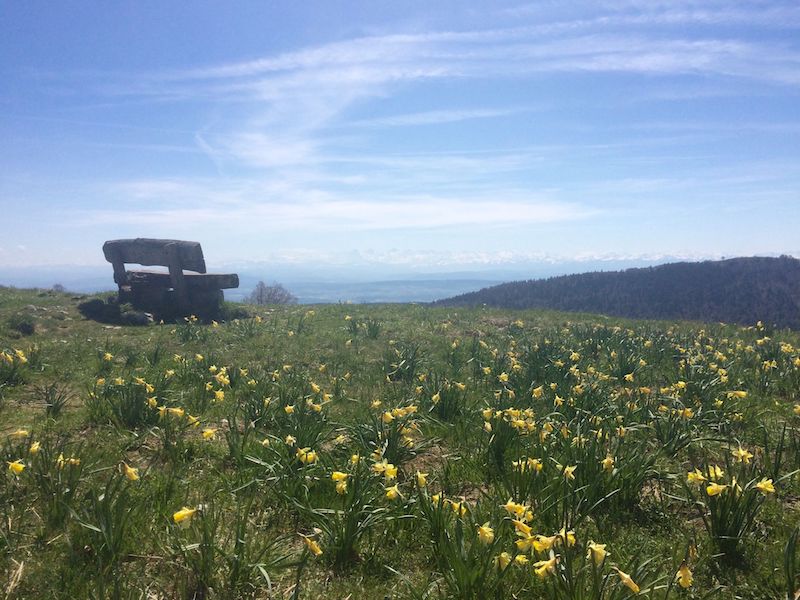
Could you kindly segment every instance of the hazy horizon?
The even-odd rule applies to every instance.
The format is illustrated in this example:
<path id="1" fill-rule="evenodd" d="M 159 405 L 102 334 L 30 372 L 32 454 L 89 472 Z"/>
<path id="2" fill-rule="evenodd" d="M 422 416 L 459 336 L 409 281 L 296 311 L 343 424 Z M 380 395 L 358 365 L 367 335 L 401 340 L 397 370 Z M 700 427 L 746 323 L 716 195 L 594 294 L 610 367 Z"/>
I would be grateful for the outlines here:
<path id="1" fill-rule="evenodd" d="M 508 263 L 454 271 L 413 270 L 387 271 L 381 264 L 363 265 L 350 264 L 334 266 L 328 264 L 308 265 L 279 265 L 250 261 L 246 263 L 209 264 L 210 272 L 230 271 L 239 274 L 240 288 L 225 290 L 226 300 L 244 301 L 259 281 L 282 284 L 303 303 L 353 302 L 358 303 L 385 302 L 427 302 L 453 296 L 510 281 L 537 279 L 595 271 L 616 271 L 631 268 L 655 266 L 671 262 L 685 261 L 687 257 L 608 257 L 601 261 L 587 259 L 570 261 L 551 259 L 547 261 Z M 70 291 L 81 293 L 109 292 L 117 290 L 109 263 L 90 265 L 0 266 L 0 284 L 23 288 L 50 288 L 58 283 Z M 694 259 L 689 262 L 707 259 L 734 258 L 713 256 Z"/>

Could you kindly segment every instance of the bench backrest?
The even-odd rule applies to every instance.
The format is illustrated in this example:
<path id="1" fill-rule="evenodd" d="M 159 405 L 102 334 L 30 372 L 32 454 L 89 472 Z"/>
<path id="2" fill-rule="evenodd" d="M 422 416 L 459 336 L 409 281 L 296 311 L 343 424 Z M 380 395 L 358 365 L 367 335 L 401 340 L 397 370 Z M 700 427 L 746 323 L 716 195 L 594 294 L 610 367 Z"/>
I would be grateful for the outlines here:
<path id="1" fill-rule="evenodd" d="M 201 273 L 207 272 L 201 246 L 198 242 L 160 239 L 137 238 L 133 239 L 110 240 L 104 243 L 103 250 L 106 260 L 112 263 L 117 262 L 139 264 L 145 266 L 169 266 L 177 258 L 183 270 L 189 270 Z"/>

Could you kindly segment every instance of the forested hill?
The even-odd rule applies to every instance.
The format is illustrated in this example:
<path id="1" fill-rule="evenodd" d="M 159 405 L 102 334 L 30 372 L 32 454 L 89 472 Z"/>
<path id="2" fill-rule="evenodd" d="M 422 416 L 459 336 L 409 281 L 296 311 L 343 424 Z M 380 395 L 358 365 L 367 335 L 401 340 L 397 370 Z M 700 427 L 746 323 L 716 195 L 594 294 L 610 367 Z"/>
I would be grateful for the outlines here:
<path id="1" fill-rule="evenodd" d="M 800 260 L 785 255 L 778 258 L 754 257 L 692 263 L 685 262 L 613 272 L 596 272 L 506 283 L 438 301 L 434 304 L 449 306 L 466 306 L 485 305 L 508 308 L 540 308 L 597 313 L 634 318 L 684 319 L 747 324 L 754 324 L 759 320 L 782 327 L 800 329 Z"/>

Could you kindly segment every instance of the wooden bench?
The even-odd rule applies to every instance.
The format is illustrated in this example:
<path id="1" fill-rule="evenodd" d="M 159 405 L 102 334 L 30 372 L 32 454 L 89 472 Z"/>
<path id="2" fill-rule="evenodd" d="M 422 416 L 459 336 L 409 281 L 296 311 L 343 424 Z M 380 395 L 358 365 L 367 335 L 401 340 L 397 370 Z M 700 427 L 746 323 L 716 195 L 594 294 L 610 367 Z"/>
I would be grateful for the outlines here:
<path id="1" fill-rule="evenodd" d="M 239 282 L 237 274 L 215 274 L 207 273 L 201 245 L 197 242 L 159 239 L 137 238 L 106 241 L 103 246 L 104 257 L 114 268 L 114 281 L 119 285 L 119 302 L 130 302 L 135 308 L 156 314 L 170 316 L 194 314 L 198 316 L 212 317 L 219 311 L 223 297 L 222 289 L 238 288 Z M 168 272 L 145 270 L 126 270 L 125 265 L 129 263 L 150 266 L 167 267 Z"/>

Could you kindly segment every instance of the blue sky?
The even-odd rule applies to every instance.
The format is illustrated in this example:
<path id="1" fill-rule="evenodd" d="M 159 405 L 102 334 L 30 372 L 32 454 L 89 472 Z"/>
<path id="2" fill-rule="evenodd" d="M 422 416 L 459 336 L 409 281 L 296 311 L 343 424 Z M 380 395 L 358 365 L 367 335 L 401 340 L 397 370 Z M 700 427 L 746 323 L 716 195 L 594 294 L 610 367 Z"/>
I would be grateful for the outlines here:
<path id="1" fill-rule="evenodd" d="M 3 2 L 0 12 L 0 265 L 102 264 L 101 242 L 118 237 L 171 237 L 201 241 L 210 264 L 369 264 L 386 270 L 491 268 L 534 261 L 668 256 L 701 257 L 800 252 L 800 6 L 796 2 L 640 1 L 544 2 L 393 2 Z"/>

